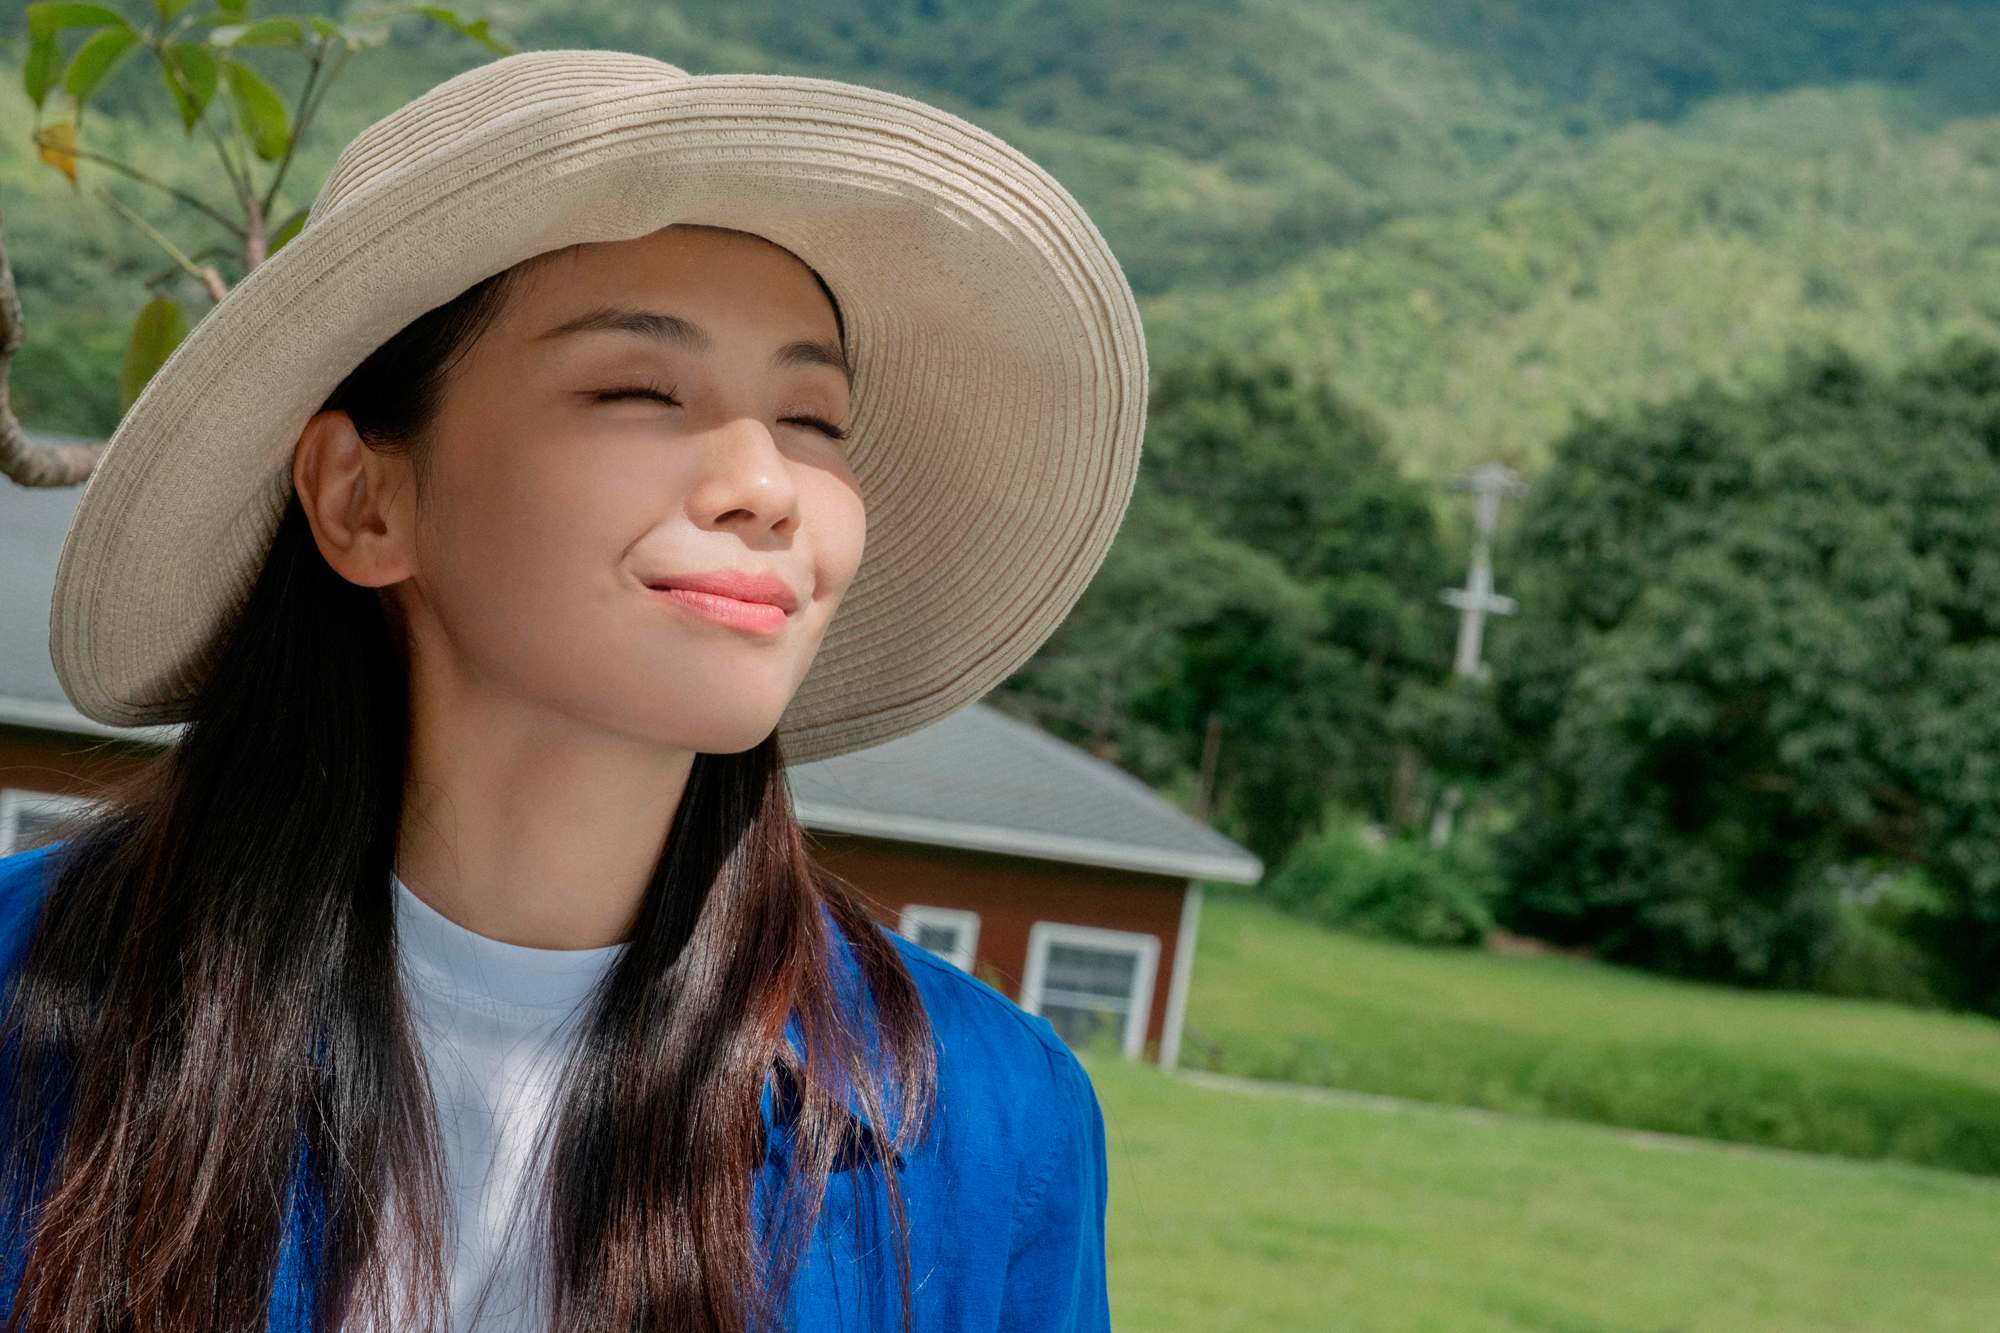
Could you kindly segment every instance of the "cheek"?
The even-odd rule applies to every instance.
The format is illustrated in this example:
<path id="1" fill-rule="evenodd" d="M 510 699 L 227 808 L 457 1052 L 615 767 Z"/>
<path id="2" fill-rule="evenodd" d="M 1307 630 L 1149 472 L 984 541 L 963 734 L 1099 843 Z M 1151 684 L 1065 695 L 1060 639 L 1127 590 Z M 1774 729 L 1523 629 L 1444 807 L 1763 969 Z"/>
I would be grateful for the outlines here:
<path id="1" fill-rule="evenodd" d="M 800 482 L 801 506 L 811 531 L 816 572 L 815 600 L 835 605 L 852 582 L 865 550 L 867 522 L 865 505 L 851 473 L 812 470 Z"/>
<path id="2" fill-rule="evenodd" d="M 575 619 L 585 603 L 610 593 L 609 576 L 630 522 L 622 510 L 632 504 L 632 493 L 580 469 L 551 465 L 557 450 L 525 448 L 501 431 L 439 459 L 427 511 L 428 548 L 420 557 L 420 578 L 455 637 L 527 643 Z"/>
<path id="3" fill-rule="evenodd" d="M 741 558 L 741 534 L 700 529 L 685 522 L 685 498 L 701 480 L 696 453 L 496 422 L 437 454 L 420 544 L 418 580 L 447 670 L 513 695 L 560 705 L 569 716 L 586 716 L 639 736 L 705 751 L 730 752 L 754 744 L 768 732 L 805 673 L 862 559 L 868 524 L 858 487 L 846 470 L 800 464 L 792 470 L 801 520 L 797 543 L 784 548 L 752 543 L 792 578 L 811 578 L 812 608 L 790 634 L 757 645 L 666 620 L 628 574 L 634 543 L 648 540 L 677 567 L 704 568 Z"/>

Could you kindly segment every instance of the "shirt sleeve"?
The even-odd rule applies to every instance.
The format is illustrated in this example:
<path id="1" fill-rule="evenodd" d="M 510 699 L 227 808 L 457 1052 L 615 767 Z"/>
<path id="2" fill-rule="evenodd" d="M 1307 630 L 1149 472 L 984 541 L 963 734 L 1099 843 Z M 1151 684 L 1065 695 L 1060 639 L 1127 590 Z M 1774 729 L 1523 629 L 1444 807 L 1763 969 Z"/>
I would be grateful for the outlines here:
<path id="1" fill-rule="evenodd" d="M 998 1328 L 1006 1333 L 1109 1333 L 1110 1325 L 1106 1280 L 1105 1213 L 1108 1181 L 1102 1115 L 1086 1073 L 1065 1052 L 1059 1072 L 1059 1091 L 1051 1110 L 1058 1119 L 1054 1141 L 1046 1160 L 1015 1208 L 1011 1224 L 1007 1278 Z"/>

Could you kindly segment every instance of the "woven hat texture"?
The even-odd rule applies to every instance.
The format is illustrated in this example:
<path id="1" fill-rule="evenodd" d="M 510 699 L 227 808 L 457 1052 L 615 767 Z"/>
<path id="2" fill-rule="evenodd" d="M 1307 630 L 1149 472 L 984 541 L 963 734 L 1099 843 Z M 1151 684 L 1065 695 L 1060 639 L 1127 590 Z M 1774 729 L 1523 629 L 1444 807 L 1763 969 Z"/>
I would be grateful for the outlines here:
<path id="1" fill-rule="evenodd" d="M 608 52 L 542 52 L 503 59 L 450 80 L 364 132 L 343 153 L 298 237 L 238 285 L 183 343 L 126 416 L 83 496 L 62 556 L 51 619 L 51 654 L 66 692 L 84 715 L 119 726 L 183 719 L 256 577 L 291 492 L 290 453 L 306 421 L 353 367 L 415 317 L 523 259 L 578 243 L 631 239 L 679 222 L 732 228 L 769 238 L 817 270 L 840 301 L 856 375 L 850 455 L 870 511 L 864 563 L 779 731 L 796 763 L 866 747 L 921 728 L 986 693 L 1026 660 L 1066 614 L 1103 558 L 1130 496 L 1143 428 L 1146 380 L 1142 332 L 1132 295 L 1109 249 L 1078 205 L 1042 170 L 990 134 L 917 101 L 837 82 L 768 76 L 692 76 L 650 59 Z"/>

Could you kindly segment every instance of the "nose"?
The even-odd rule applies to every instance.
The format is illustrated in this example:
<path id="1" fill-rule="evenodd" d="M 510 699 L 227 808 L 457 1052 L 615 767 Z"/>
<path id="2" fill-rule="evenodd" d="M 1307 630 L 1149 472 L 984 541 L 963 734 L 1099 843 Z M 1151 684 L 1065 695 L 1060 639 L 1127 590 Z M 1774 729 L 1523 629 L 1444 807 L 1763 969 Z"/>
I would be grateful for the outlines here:
<path id="1" fill-rule="evenodd" d="M 688 516 L 697 526 L 712 530 L 735 531 L 746 540 L 790 536 L 799 524 L 799 496 L 791 471 L 769 429 L 759 418 L 747 417 L 729 421 L 712 432 L 706 444 L 703 472 L 688 498 Z"/>

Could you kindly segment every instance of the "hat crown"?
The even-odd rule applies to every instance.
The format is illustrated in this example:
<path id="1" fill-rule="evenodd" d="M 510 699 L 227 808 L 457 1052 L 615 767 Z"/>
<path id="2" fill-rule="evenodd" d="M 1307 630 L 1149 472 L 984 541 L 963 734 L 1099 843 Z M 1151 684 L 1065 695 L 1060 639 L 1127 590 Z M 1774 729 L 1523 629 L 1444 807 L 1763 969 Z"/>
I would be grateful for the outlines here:
<path id="1" fill-rule="evenodd" d="M 506 57 L 472 69 L 441 84 L 364 130 L 343 150 L 309 213 L 308 227 L 377 178 L 400 165 L 441 150 L 511 114 L 593 94 L 688 78 L 687 71 L 648 57 L 609 51 L 537 51 Z"/>

